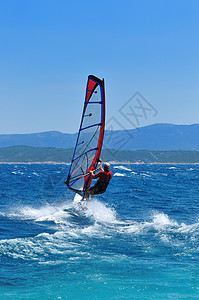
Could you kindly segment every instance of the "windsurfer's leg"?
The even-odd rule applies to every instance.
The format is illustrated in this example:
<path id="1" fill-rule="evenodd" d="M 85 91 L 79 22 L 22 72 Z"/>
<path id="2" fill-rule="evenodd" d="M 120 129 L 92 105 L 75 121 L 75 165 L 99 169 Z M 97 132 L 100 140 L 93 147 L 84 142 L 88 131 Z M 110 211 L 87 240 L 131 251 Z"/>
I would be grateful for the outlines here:
<path id="1" fill-rule="evenodd" d="M 84 197 L 87 199 L 89 199 L 90 195 L 90 191 L 88 189 L 85 193 Z"/>

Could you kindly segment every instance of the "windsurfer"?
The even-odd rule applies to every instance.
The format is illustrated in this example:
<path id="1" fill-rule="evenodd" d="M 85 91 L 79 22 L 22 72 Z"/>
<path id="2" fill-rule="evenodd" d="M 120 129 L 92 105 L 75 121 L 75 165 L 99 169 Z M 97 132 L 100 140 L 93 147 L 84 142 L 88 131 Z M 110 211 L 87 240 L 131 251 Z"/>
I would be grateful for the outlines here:
<path id="1" fill-rule="evenodd" d="M 96 184 L 90 188 L 85 192 L 85 197 L 88 198 L 89 198 L 90 194 L 92 198 L 94 195 L 99 194 L 101 194 L 105 192 L 112 177 L 112 172 L 108 169 L 110 169 L 110 164 L 108 163 L 104 163 L 104 168 L 103 170 L 102 165 L 98 166 L 101 171 L 96 174 L 93 173 L 96 171 L 90 171 L 90 173 L 92 177 L 92 179 L 96 179 L 99 178 Z"/>

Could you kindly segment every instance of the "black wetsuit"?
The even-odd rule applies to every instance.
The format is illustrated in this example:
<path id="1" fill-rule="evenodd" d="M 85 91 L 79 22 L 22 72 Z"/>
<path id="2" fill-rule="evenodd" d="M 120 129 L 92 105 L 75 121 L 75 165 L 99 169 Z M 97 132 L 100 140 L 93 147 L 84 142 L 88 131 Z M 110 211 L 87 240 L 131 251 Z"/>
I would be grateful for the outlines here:
<path id="1" fill-rule="evenodd" d="M 95 178 L 99 178 L 96 184 L 89 189 L 89 191 L 90 195 L 101 194 L 105 192 L 110 181 L 112 177 L 112 173 L 111 171 L 105 172 L 107 171 L 102 171 L 95 175 Z"/>

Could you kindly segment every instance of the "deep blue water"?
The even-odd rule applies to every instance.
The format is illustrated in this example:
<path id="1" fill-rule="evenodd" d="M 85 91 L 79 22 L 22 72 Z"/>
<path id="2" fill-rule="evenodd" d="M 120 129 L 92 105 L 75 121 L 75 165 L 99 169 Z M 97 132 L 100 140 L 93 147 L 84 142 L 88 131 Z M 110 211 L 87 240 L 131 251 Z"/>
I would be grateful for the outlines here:
<path id="1" fill-rule="evenodd" d="M 199 165 L 111 165 L 114 175 L 106 193 L 97 197 L 86 206 L 81 207 L 73 203 L 74 193 L 68 190 L 64 183 L 68 169 L 68 165 L 26 164 L 6 164 L 0 166 L 0 295 L 0 299 L 134 299 L 199 299 Z"/>

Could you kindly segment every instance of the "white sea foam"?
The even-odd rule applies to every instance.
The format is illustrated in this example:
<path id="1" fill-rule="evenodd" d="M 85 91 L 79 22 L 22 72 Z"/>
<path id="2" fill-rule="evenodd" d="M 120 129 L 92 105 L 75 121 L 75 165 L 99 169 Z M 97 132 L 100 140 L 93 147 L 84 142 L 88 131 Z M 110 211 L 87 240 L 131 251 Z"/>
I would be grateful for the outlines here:
<path id="1" fill-rule="evenodd" d="M 150 177 L 152 176 L 146 173 L 141 173 L 140 176 L 149 177 Z"/>
<path id="2" fill-rule="evenodd" d="M 17 175 L 17 174 L 24 175 L 24 172 L 20 171 L 13 171 L 10 173 Z"/>
<path id="3" fill-rule="evenodd" d="M 118 176 L 123 177 L 125 176 L 125 174 L 119 173 L 115 173 L 114 176 Z"/>
<path id="4" fill-rule="evenodd" d="M 161 212 L 153 212 L 151 222 L 132 222 L 132 224 L 129 223 L 128 226 L 124 227 L 123 230 L 130 234 L 137 234 L 139 235 L 144 233 L 145 234 L 149 232 L 154 231 L 158 234 L 159 234 L 161 239 L 167 240 L 171 240 L 171 235 L 176 234 L 174 233 L 187 234 L 192 234 L 192 239 L 195 234 L 198 235 L 199 223 L 199 222 L 196 223 L 191 225 L 187 225 L 183 223 L 180 223 L 180 224 L 176 221 L 169 218 L 169 216 Z"/>
<path id="5" fill-rule="evenodd" d="M 174 221 L 169 219 L 169 218 L 166 214 L 162 213 L 154 212 L 153 215 L 153 223 L 155 226 L 161 228 L 159 227 L 164 227 L 165 225 L 176 226 L 178 225 L 178 223 Z"/>
<path id="6" fill-rule="evenodd" d="M 46 259 L 49 255 L 50 254 L 61 253 L 59 250 L 59 246 L 60 246 L 54 235 L 46 234 L 48 233 L 44 233 L 32 238 L 18 238 L 7 240 L 1 240 L 0 243 L 0 252 L 17 259 L 20 258 L 25 260 L 28 259 L 41 261 Z M 66 246 L 62 240 L 62 246 Z"/>
<path id="7" fill-rule="evenodd" d="M 99 203 L 94 200 L 93 204 L 89 206 L 87 213 L 88 217 L 91 217 L 95 219 L 94 225 L 83 226 L 83 227 L 78 224 L 77 225 L 60 227 L 58 231 L 53 234 L 45 233 L 41 233 L 34 237 L 20 238 L 5 240 L 0 240 L 0 253 L 3 253 L 13 258 L 27 260 L 34 260 L 40 262 L 48 262 L 49 256 L 51 261 L 53 265 L 53 257 L 55 254 L 55 263 L 57 260 L 57 255 L 67 255 L 69 259 L 76 260 L 88 256 L 88 252 L 86 251 L 85 246 L 88 242 L 88 237 L 105 238 L 109 238 L 105 224 L 110 224 L 115 222 L 116 220 L 114 211 L 108 208 L 104 205 Z M 82 242 L 75 243 L 76 239 L 83 240 Z M 94 207 L 99 209 L 98 214 L 94 209 Z M 84 239 L 86 239 L 86 244 L 84 245 Z"/>
<path id="8" fill-rule="evenodd" d="M 132 171 L 132 170 L 126 167 L 122 166 L 114 166 L 115 169 L 118 169 L 126 171 Z"/>
<path id="9" fill-rule="evenodd" d="M 31 173 L 36 176 L 38 176 L 40 175 L 35 172 Z"/>
<path id="10" fill-rule="evenodd" d="M 33 220 L 36 222 L 52 221 L 57 224 L 66 222 L 66 218 L 70 216 L 69 215 L 66 210 L 67 206 L 67 204 L 62 204 L 58 206 L 50 205 L 49 204 L 36 208 L 29 206 L 23 206 L 18 208 L 12 209 L 12 211 L 7 212 L 5 216 L 6 216 L 13 219 L 28 220 Z"/>

